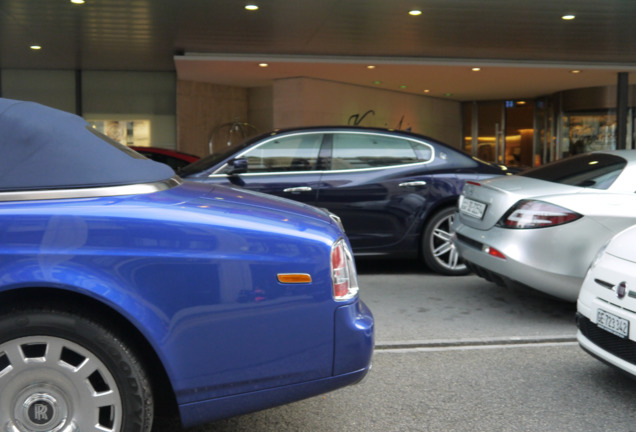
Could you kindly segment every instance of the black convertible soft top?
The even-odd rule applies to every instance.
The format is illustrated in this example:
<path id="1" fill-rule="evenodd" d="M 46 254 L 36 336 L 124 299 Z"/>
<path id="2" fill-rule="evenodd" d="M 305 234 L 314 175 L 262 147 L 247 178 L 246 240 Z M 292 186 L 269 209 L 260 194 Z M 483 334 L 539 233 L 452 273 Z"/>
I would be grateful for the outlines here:
<path id="1" fill-rule="evenodd" d="M 38 190 L 47 189 L 84 188 L 150 183 L 169 179 L 175 175 L 174 171 L 166 165 L 152 161 L 95 131 L 82 117 L 35 103 L 0 98 L 0 191 Z"/>

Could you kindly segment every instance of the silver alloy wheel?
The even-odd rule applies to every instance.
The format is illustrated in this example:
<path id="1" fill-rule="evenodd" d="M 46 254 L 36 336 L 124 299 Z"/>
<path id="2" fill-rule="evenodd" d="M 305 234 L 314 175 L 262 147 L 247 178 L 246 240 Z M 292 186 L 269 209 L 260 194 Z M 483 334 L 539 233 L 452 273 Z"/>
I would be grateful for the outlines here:
<path id="1" fill-rule="evenodd" d="M 95 354 L 74 342 L 62 338 L 50 336 L 30 336 L 7 341 L 0 346 L 0 430 L 11 432 L 33 432 L 118 431 L 122 421 L 122 403 L 120 394 L 112 374 Z"/>
<path id="2" fill-rule="evenodd" d="M 433 227 L 429 247 L 432 252 L 432 255 L 438 265 L 444 269 L 453 272 L 461 273 L 467 270 L 466 265 L 462 262 L 458 252 L 451 240 L 452 233 L 451 229 L 454 219 L 454 212 L 439 220 Z"/>

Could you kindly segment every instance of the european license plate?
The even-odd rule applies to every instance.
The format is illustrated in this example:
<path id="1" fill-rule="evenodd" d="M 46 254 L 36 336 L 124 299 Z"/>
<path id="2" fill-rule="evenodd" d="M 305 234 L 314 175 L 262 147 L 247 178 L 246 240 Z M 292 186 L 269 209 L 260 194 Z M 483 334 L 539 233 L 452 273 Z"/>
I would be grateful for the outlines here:
<path id="1" fill-rule="evenodd" d="M 459 209 L 461 213 L 478 219 L 482 219 L 486 208 L 486 204 L 464 197 L 463 198 L 460 203 Z"/>
<path id="2" fill-rule="evenodd" d="M 629 335 L 629 322 L 628 320 L 607 312 L 601 309 L 597 309 L 597 326 L 607 331 L 623 338 L 627 338 Z"/>

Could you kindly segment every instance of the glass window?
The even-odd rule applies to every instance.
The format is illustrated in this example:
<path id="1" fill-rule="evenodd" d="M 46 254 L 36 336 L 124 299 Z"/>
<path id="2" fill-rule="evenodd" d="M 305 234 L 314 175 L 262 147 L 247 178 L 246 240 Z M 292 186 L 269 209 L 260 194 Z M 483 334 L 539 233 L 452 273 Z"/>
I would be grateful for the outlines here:
<path id="1" fill-rule="evenodd" d="M 564 135 L 562 139 L 562 157 L 600 150 L 611 150 L 616 149 L 616 115 L 609 112 L 607 113 L 581 114 L 566 114 L 563 118 L 563 129 Z"/>
<path id="2" fill-rule="evenodd" d="M 373 168 L 400 165 L 420 162 L 428 160 L 432 157 L 432 149 L 426 145 L 403 139 L 370 134 L 362 134 L 342 133 L 334 135 L 333 139 L 332 170 Z"/>
<path id="3" fill-rule="evenodd" d="M 315 170 L 323 134 L 301 134 L 271 140 L 243 154 L 242 157 L 248 159 L 248 173 L 279 172 L 305 171 Z"/>
<path id="4" fill-rule="evenodd" d="M 88 123 L 94 128 L 103 134 L 116 141 L 122 144 L 130 146 L 140 146 L 147 147 L 151 145 L 151 139 L 150 135 L 151 125 L 149 120 L 131 120 L 110 119 L 106 120 L 89 120 Z"/>
<path id="5" fill-rule="evenodd" d="M 626 165 L 625 159 L 611 154 L 585 154 L 579 156 L 567 158 L 556 162 L 532 169 L 523 172 L 519 175 L 557 183 L 583 187 L 588 187 L 596 189 L 608 189 Z"/>

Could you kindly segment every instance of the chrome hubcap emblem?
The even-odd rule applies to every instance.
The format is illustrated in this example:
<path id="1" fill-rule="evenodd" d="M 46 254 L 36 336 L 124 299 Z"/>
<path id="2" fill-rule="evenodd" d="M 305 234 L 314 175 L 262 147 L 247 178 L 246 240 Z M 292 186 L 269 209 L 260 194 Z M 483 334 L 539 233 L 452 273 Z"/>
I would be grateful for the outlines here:
<path id="1" fill-rule="evenodd" d="M 15 417 L 17 430 L 21 431 L 36 432 L 55 432 L 63 429 L 67 421 L 67 410 L 65 402 L 51 392 L 36 391 L 34 392 L 24 393 L 18 400 L 15 406 Z"/>
<path id="2" fill-rule="evenodd" d="M 47 427 L 51 425 L 55 422 L 57 416 L 57 412 L 56 408 L 57 402 L 52 396 L 43 393 L 30 396 L 23 404 L 23 417 L 31 424 L 28 426 L 39 427 Z"/>

